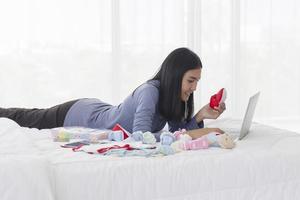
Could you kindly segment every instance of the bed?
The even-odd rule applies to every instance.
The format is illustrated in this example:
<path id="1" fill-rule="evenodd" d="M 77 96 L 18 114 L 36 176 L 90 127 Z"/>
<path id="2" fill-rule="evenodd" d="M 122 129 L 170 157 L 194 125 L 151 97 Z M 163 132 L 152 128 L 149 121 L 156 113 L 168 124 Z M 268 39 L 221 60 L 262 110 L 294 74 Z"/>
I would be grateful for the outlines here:
<path id="1" fill-rule="evenodd" d="M 59 143 L 52 141 L 50 130 L 39 130 L 19 127 L 15 122 L 5 118 L 0 118 L 0 200 L 12 199 L 45 200 L 71 200 L 126 199 L 130 200 L 151 199 L 182 200 L 227 199 L 231 200 L 264 199 L 290 199 L 300 199 L 300 134 L 256 123 L 252 123 L 251 132 L 245 140 L 239 141 L 233 151 L 214 147 L 205 150 L 187 151 L 168 156 L 154 157 L 120 157 L 93 155 L 82 152 L 74 152 L 70 149 L 61 148 Z M 241 121 L 230 119 L 223 119 L 207 124 L 207 126 L 230 127 L 238 127 Z"/>

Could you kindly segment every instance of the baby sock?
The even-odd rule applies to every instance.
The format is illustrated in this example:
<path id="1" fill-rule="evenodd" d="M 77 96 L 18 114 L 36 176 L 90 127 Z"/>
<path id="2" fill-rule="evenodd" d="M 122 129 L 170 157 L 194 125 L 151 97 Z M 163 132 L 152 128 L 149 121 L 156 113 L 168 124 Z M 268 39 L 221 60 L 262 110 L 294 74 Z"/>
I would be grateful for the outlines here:
<path id="1" fill-rule="evenodd" d="M 235 144 L 231 137 L 227 133 L 221 134 L 217 132 L 212 132 L 202 137 L 206 137 L 209 142 L 209 146 L 214 146 L 223 148 L 228 149 L 234 148 Z"/>
<path id="2" fill-rule="evenodd" d="M 186 129 L 181 129 L 179 130 L 174 132 L 173 135 L 174 135 L 176 140 L 180 140 L 182 135 L 184 135 L 184 132 L 186 132 Z"/>
<path id="3" fill-rule="evenodd" d="M 123 141 L 124 139 L 124 133 L 121 131 L 112 131 L 108 133 L 108 140 L 113 141 Z"/>
<path id="4" fill-rule="evenodd" d="M 136 131 L 131 134 L 131 138 L 133 138 L 135 142 L 140 141 L 142 141 L 143 144 L 154 144 L 156 143 L 156 139 L 154 135 L 150 132 L 148 132 L 148 131 L 144 133 L 141 131 Z"/>
<path id="5" fill-rule="evenodd" d="M 235 147 L 235 143 L 231 137 L 226 133 L 218 135 L 217 136 L 217 142 L 220 146 L 221 148 L 230 149 L 234 148 Z"/>
<path id="6" fill-rule="evenodd" d="M 150 132 L 148 131 L 142 134 L 142 142 L 145 144 L 154 144 L 156 143 L 156 139 L 155 136 Z"/>
<path id="7" fill-rule="evenodd" d="M 172 133 L 168 132 L 163 132 L 160 136 L 160 143 L 163 145 L 170 145 L 176 140 L 174 135 Z"/>
<path id="8" fill-rule="evenodd" d="M 136 131 L 137 132 L 133 132 L 131 135 L 132 138 L 136 141 L 142 141 L 143 137 L 143 132 L 141 131 Z"/>
<path id="9" fill-rule="evenodd" d="M 209 106 L 210 104 L 210 107 L 214 109 L 214 108 L 219 106 L 220 104 L 226 100 L 227 93 L 225 88 L 222 88 L 222 89 L 217 92 L 219 93 L 217 93 L 212 96 L 211 95 Z"/>
<path id="10" fill-rule="evenodd" d="M 116 124 L 112 129 L 112 131 L 121 131 L 123 134 L 123 140 L 129 137 L 130 135 L 130 133 L 129 132 L 124 129 L 126 128 L 123 128 L 120 124 Z"/>
<path id="11" fill-rule="evenodd" d="M 205 137 L 201 137 L 194 140 L 186 141 L 185 140 L 182 144 L 182 149 L 185 150 L 190 150 L 207 149 L 209 146 L 209 142 L 207 138 Z"/>

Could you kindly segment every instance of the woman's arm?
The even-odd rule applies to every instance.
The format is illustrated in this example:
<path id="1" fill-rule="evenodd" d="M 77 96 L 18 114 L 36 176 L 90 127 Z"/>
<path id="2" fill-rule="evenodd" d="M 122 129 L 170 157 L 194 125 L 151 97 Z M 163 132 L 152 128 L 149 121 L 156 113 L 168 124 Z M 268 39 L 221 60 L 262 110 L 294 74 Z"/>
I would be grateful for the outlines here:
<path id="1" fill-rule="evenodd" d="M 132 132 L 141 131 L 145 132 L 148 131 L 152 132 L 151 131 L 153 120 L 154 115 L 155 117 L 156 108 L 159 96 L 159 92 L 157 88 L 151 85 L 152 86 L 142 86 L 136 90 L 134 96 L 133 95 L 134 100 L 132 100 L 136 103 L 136 107 L 133 118 L 133 125 Z"/>
<path id="2" fill-rule="evenodd" d="M 187 134 L 193 138 L 191 139 L 196 139 L 201 137 L 211 132 L 220 132 L 218 133 L 222 134 L 225 132 L 218 128 L 200 128 L 202 129 L 199 129 L 189 130 L 184 133 Z"/>
<path id="3" fill-rule="evenodd" d="M 168 121 L 169 127 L 169 131 L 173 132 L 178 130 L 179 129 L 183 129 L 192 130 L 201 128 L 201 130 L 204 126 L 204 124 L 203 120 L 206 119 L 215 119 L 219 117 L 223 112 L 226 108 L 225 103 L 222 103 L 218 106 L 220 107 L 215 107 L 213 110 L 208 104 L 201 108 L 198 112 L 190 121 L 186 122 L 176 122 Z"/>
<path id="4" fill-rule="evenodd" d="M 199 122 L 197 122 L 195 117 L 193 117 L 190 121 L 186 122 L 187 121 L 178 122 L 172 121 L 168 121 L 169 129 L 170 132 L 172 132 L 176 131 L 180 129 L 192 130 L 202 128 L 204 127 L 204 125 L 203 121 Z"/>
<path id="5" fill-rule="evenodd" d="M 205 119 L 216 119 L 225 111 L 226 107 L 225 103 L 222 103 L 218 106 L 220 107 L 215 107 L 214 109 L 209 106 L 209 104 L 206 105 L 201 108 L 194 117 L 198 123 L 204 120 Z"/>

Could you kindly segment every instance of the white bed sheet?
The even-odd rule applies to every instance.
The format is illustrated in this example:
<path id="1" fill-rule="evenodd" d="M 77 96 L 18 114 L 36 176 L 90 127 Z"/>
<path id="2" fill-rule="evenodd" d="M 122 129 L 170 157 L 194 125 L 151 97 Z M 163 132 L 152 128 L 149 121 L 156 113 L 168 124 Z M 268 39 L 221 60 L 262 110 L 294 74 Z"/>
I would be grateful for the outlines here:
<path id="1" fill-rule="evenodd" d="M 273 199 L 300 199 L 300 134 L 263 125 L 254 123 L 249 134 L 245 140 L 239 141 L 233 150 L 228 150 L 217 148 L 210 148 L 206 150 L 190 151 L 179 153 L 171 156 L 146 158 L 142 157 L 127 157 L 123 158 L 88 154 L 83 152 L 73 152 L 69 149 L 60 148 L 59 143 L 52 142 L 49 129 L 40 131 L 36 129 L 21 128 L 11 120 L 0 118 L 0 199 L 26 199 L 31 200 L 40 199 L 67 200 L 126 199 L 130 200 L 141 199 L 165 199 L 169 200 L 194 199 Z M 230 127 L 237 127 L 240 121 L 225 119 L 208 124 L 209 126 Z"/>

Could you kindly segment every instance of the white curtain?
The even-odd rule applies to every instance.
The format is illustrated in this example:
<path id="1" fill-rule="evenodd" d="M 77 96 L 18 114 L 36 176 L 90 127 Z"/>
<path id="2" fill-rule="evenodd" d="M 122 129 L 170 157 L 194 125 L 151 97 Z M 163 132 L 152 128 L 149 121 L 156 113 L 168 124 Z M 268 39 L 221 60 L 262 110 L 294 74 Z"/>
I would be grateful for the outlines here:
<path id="1" fill-rule="evenodd" d="M 300 3 L 296 0 L 130 0 L 11 0 L 0 2 L 0 107 L 47 107 L 73 99 L 85 97 L 94 97 L 113 104 L 118 104 L 138 86 L 153 76 L 168 53 L 177 47 L 187 46 L 200 55 L 203 63 L 202 77 L 195 96 L 196 110 L 208 102 L 210 96 L 223 86 L 228 90 L 227 110 L 223 117 L 242 118 L 245 111 L 248 97 L 258 91 L 262 91 L 255 116 L 255 120 L 284 128 L 297 129 L 296 124 L 300 122 L 300 60 L 298 55 L 300 48 Z"/>

